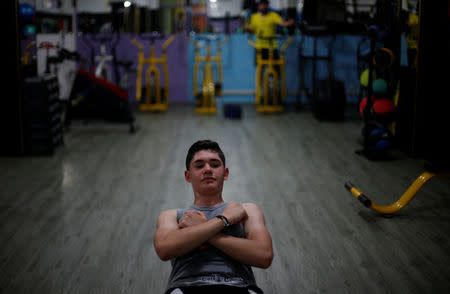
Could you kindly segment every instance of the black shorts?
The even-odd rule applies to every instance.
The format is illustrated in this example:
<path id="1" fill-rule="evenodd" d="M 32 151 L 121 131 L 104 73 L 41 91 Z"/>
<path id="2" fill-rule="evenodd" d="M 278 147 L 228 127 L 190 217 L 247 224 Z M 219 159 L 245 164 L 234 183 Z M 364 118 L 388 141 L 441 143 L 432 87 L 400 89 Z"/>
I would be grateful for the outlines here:
<path id="1" fill-rule="evenodd" d="M 269 59 L 269 49 L 265 48 L 262 48 L 261 51 L 261 56 L 263 60 L 265 60 Z M 280 58 L 279 55 L 279 50 L 277 49 L 273 49 L 273 58 L 274 60 L 278 60 Z M 255 67 L 257 64 L 257 50 L 255 50 L 255 58 L 254 56 Z M 277 72 L 280 73 L 280 69 L 278 65 L 275 65 L 274 67 Z"/>
<path id="2" fill-rule="evenodd" d="M 269 59 L 269 49 L 265 48 L 262 48 L 261 51 L 261 55 L 263 60 L 265 59 Z M 278 60 L 279 58 L 279 53 L 278 49 L 273 49 L 273 59 Z M 257 51 L 255 48 L 255 58 L 254 56 L 255 66 L 257 63 Z"/>

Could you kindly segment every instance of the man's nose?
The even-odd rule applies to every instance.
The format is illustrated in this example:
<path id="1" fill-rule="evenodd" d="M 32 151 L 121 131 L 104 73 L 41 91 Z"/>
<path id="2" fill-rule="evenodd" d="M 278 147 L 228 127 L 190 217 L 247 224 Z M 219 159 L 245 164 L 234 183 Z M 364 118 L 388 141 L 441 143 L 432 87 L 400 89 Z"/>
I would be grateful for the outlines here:
<path id="1" fill-rule="evenodd" d="M 212 169 L 210 165 L 211 164 L 206 163 L 204 167 L 204 173 L 208 173 L 212 171 Z"/>

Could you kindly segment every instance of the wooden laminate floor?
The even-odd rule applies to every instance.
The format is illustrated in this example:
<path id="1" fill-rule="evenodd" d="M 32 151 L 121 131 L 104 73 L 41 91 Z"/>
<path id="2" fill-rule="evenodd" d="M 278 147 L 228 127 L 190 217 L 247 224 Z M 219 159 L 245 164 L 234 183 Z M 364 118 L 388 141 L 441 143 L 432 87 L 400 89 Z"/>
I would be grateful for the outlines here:
<path id="1" fill-rule="evenodd" d="M 50 157 L 0 158 L 0 294 L 44 293 L 136 293 L 163 294 L 170 271 L 170 263 L 160 261 L 155 254 L 152 241 L 157 217 L 162 210 L 187 206 L 193 202 L 192 188 L 184 180 L 184 161 L 188 147 L 196 140 L 208 138 L 218 141 L 225 153 L 231 177 L 225 184 L 224 197 L 226 201 L 255 202 L 263 209 L 273 240 L 275 256 L 272 266 L 267 270 L 253 269 L 258 283 L 267 294 L 335 293 L 450 293 L 450 180 L 445 178 L 433 179 L 423 187 L 407 207 L 392 218 L 382 217 L 362 206 L 343 186 L 349 179 L 379 204 L 389 204 L 395 201 L 423 170 L 423 161 L 395 152 L 393 160 L 374 162 L 355 154 L 361 123 L 358 119 L 350 119 L 343 123 L 318 122 L 309 111 L 298 112 L 290 111 L 280 115 L 257 115 L 252 106 L 245 106 L 243 120 L 229 120 L 208 116 L 195 115 L 189 106 L 171 106 L 167 113 L 138 115 L 138 132 L 129 135 L 127 125 L 75 124 L 65 136 L 65 146 Z"/>

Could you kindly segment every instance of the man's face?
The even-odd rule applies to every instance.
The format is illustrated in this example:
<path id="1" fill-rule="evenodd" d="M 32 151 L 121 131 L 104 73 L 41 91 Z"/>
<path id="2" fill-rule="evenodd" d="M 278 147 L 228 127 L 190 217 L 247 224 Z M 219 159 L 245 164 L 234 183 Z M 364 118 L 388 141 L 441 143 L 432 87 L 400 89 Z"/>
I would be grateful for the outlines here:
<path id="1" fill-rule="evenodd" d="M 195 154 L 189 166 L 189 170 L 185 171 L 185 179 L 192 184 L 194 190 L 202 194 L 215 194 L 221 192 L 223 187 L 223 183 L 228 177 L 229 172 L 228 168 L 225 168 L 222 161 L 216 152 L 209 150 L 201 150 Z"/>
<path id="2" fill-rule="evenodd" d="M 262 13 L 267 13 L 268 11 L 269 6 L 268 3 L 262 2 L 263 3 L 259 3 L 258 6 L 258 10 Z"/>

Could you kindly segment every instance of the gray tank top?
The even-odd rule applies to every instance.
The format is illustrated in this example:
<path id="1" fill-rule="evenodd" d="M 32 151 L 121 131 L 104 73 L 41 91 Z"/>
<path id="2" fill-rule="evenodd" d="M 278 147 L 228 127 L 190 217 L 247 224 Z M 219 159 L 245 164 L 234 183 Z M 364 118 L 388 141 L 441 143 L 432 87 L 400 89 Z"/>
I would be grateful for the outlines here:
<path id="1" fill-rule="evenodd" d="M 209 244 L 204 244 L 198 248 L 180 257 L 171 260 L 172 268 L 166 293 L 170 293 L 172 289 L 193 286 L 216 285 L 224 285 L 240 287 L 251 289 L 259 293 L 263 293 L 261 289 L 257 287 L 253 272 L 250 266 L 240 263 Z M 228 204 L 227 202 L 214 207 L 207 207 L 191 206 L 185 209 L 177 209 L 177 222 L 187 210 L 197 210 L 203 212 L 209 220 L 222 213 Z M 237 224 L 224 229 L 222 233 L 236 237 L 245 238 L 245 228 L 244 224 Z"/>

